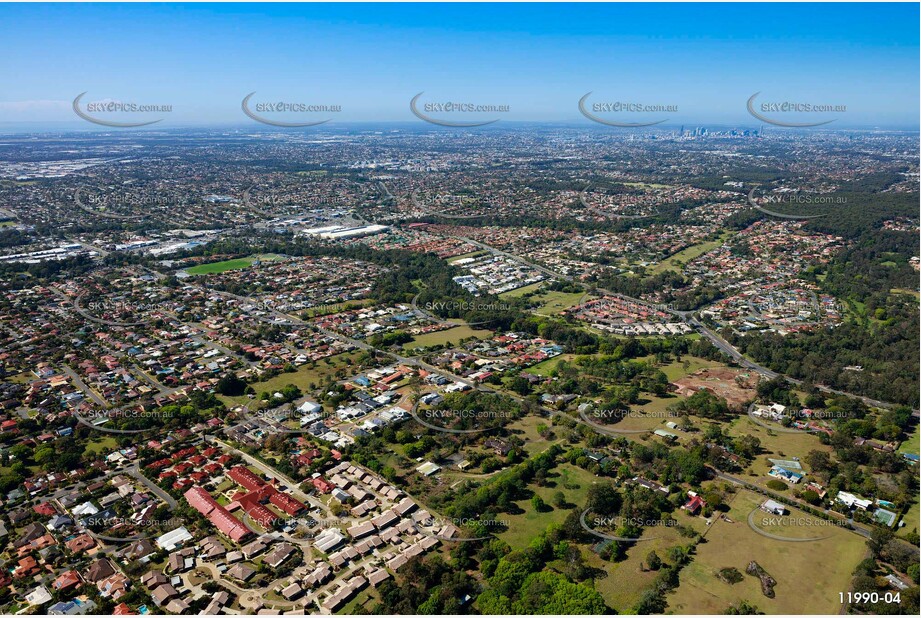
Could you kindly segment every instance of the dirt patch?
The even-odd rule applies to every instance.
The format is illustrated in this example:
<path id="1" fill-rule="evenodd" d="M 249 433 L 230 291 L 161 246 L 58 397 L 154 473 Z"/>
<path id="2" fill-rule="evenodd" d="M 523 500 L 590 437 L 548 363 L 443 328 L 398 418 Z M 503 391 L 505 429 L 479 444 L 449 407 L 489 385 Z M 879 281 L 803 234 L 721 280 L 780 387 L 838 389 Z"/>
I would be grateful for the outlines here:
<path id="1" fill-rule="evenodd" d="M 678 395 L 689 396 L 700 390 L 705 389 L 726 400 L 731 408 L 739 410 L 756 396 L 756 388 L 760 377 L 756 372 L 729 368 L 705 368 L 672 383 Z"/>
<path id="2" fill-rule="evenodd" d="M 767 598 L 774 598 L 775 594 L 774 589 L 776 582 L 757 562 L 751 561 L 746 569 L 746 573 L 759 578 L 762 592 Z"/>

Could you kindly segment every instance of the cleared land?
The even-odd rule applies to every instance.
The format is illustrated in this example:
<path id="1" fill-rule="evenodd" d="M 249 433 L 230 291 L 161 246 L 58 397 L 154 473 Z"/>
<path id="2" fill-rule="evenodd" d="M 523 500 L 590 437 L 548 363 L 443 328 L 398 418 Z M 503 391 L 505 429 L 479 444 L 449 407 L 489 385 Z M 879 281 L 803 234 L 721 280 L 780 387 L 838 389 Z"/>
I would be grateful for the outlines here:
<path id="1" fill-rule="evenodd" d="M 337 355 L 316 362 L 314 368 L 309 365 L 301 366 L 293 373 L 282 373 L 268 380 L 251 384 L 257 397 L 263 392 L 273 393 L 290 384 L 297 386 L 305 395 L 310 389 L 310 384 L 320 385 L 326 377 L 334 375 L 338 369 L 348 366 L 349 361 L 353 361 L 357 354 L 353 352 Z M 259 400 L 251 400 L 245 395 L 234 397 L 218 395 L 219 399 L 228 407 L 242 404 L 248 402 L 252 403 Z"/>
<path id="2" fill-rule="evenodd" d="M 725 364 L 692 356 L 682 356 L 681 361 L 674 361 L 666 365 L 658 367 L 665 374 L 669 381 L 673 382 L 704 368 L 728 368 Z M 655 356 L 648 356 L 641 359 L 654 362 Z"/>
<path id="3" fill-rule="evenodd" d="M 487 254 L 488 252 L 484 250 L 480 250 L 472 252 L 452 257 L 446 260 L 450 265 L 460 260 L 477 257 Z"/>
<path id="4" fill-rule="evenodd" d="M 511 433 L 516 435 L 524 441 L 524 449 L 530 456 L 545 451 L 550 445 L 560 439 L 556 437 L 552 437 L 549 441 L 540 436 L 537 429 L 539 425 L 546 425 L 552 429 L 552 424 L 550 420 L 545 418 L 529 415 L 508 424 L 505 428 Z"/>
<path id="5" fill-rule="evenodd" d="M 539 376 L 549 376 L 552 371 L 563 361 L 571 362 L 577 355 L 571 354 L 562 354 L 547 360 L 543 361 L 523 370 L 524 372 Z"/>
<path id="6" fill-rule="evenodd" d="M 555 291 L 550 291 L 545 294 L 534 296 L 531 300 L 542 304 L 533 311 L 541 315 L 555 315 L 578 304 L 584 297 L 586 301 L 595 297 L 590 296 L 586 298 L 585 294 L 581 292 L 570 293 Z"/>
<path id="7" fill-rule="evenodd" d="M 674 527 L 646 527 L 641 537 L 644 541 L 639 541 L 629 548 L 625 560 L 613 563 L 602 560 L 595 552 L 586 548 L 587 563 L 594 568 L 602 569 L 604 573 L 594 579 L 594 587 L 603 597 L 608 605 L 621 613 L 629 613 L 641 598 L 644 592 L 650 588 L 658 572 L 644 569 L 643 565 L 650 551 L 655 551 L 659 557 L 668 562 L 668 550 L 674 546 L 688 546 L 693 541 L 680 535 Z M 676 510 L 672 515 L 679 524 L 690 527 L 702 534 L 706 529 L 706 524 L 704 518 L 688 516 L 684 511 Z"/>
<path id="8" fill-rule="evenodd" d="M 539 289 L 546 283 L 542 281 L 540 282 L 534 283 L 501 293 L 498 297 L 502 298 L 508 298 L 519 297 Z"/>
<path id="9" fill-rule="evenodd" d="M 742 409 L 743 405 L 757 396 L 756 388 L 759 380 L 758 374 L 752 371 L 718 367 L 714 368 L 703 368 L 691 374 L 674 381 L 681 389 L 687 389 L 687 394 L 704 389 L 708 390 L 725 399 L 731 408 Z"/>
<path id="10" fill-rule="evenodd" d="M 841 607 L 838 591 L 848 591 L 854 567 L 865 557 L 867 549 L 863 538 L 852 532 L 831 526 L 817 526 L 808 532 L 817 536 L 829 536 L 824 540 L 808 542 L 787 542 L 764 537 L 750 528 L 747 522 L 748 516 L 765 498 L 743 489 L 733 500 L 728 515 L 732 523 L 721 519 L 714 521 L 704 543 L 699 544 L 693 560 L 680 572 L 680 583 L 677 591 L 667 597 L 669 613 L 714 614 L 724 613 L 729 606 L 746 600 L 768 614 L 837 614 Z M 743 581 L 731 585 L 720 580 L 715 574 L 722 568 L 734 567 L 744 574 L 746 567 L 753 559 L 777 581 L 775 599 L 763 596 L 758 578 L 745 574 Z M 795 509 L 789 514 L 798 519 L 819 521 Z M 791 530 L 789 536 L 802 536 L 801 530 Z M 784 534 L 775 527 L 771 532 Z M 760 511 L 754 519 L 761 521 Z"/>
<path id="11" fill-rule="evenodd" d="M 492 331 L 481 329 L 475 329 L 466 325 L 460 325 L 449 329 L 417 336 L 411 341 L 404 345 L 404 350 L 411 350 L 417 347 L 430 347 L 438 345 L 443 345 L 448 342 L 457 343 L 462 339 L 473 337 L 484 338 L 488 337 L 492 335 Z"/>
<path id="12" fill-rule="evenodd" d="M 897 536 L 904 538 L 913 533 L 918 532 L 918 523 L 921 518 L 921 509 L 918 502 L 915 502 L 907 511 L 903 518 L 906 526 L 900 527 L 896 533 Z"/>
<path id="13" fill-rule="evenodd" d="M 655 275 L 669 270 L 676 271 L 680 271 L 685 264 L 718 247 L 732 235 L 725 232 L 719 239 L 705 242 L 690 246 L 683 250 L 678 252 L 663 260 L 648 270 L 649 274 Z"/>
<path id="14" fill-rule="evenodd" d="M 193 275 L 211 274 L 246 268 L 252 264 L 255 258 L 250 257 L 246 257 L 199 265 L 185 269 L 186 272 Z"/>

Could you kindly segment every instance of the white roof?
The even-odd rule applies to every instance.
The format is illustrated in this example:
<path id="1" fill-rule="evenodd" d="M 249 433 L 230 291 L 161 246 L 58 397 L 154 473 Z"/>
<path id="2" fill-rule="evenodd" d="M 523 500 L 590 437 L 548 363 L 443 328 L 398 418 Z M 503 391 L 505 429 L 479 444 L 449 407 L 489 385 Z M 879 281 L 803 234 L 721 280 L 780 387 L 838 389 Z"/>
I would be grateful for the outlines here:
<path id="1" fill-rule="evenodd" d="M 156 539 L 156 544 L 162 549 L 170 551 L 180 544 L 192 539 L 193 537 L 191 533 L 183 526 L 166 533 Z"/>
<path id="2" fill-rule="evenodd" d="M 773 510 L 779 509 L 783 511 L 786 507 L 782 504 L 778 502 L 771 499 L 769 499 L 764 502 L 762 506 L 766 509 Z"/>

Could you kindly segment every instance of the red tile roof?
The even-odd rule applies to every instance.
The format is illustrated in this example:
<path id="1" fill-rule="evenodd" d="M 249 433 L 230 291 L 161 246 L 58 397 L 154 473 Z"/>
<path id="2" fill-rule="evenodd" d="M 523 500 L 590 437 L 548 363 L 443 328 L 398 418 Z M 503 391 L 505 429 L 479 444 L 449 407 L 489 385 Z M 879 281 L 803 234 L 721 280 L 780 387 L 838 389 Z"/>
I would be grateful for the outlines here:
<path id="1" fill-rule="evenodd" d="M 236 466 L 229 471 L 228 476 L 238 484 L 251 491 L 260 489 L 266 483 L 263 480 L 246 467 L 242 466 Z"/>
<path id="2" fill-rule="evenodd" d="M 247 528 L 228 511 L 215 500 L 207 491 L 200 487 L 192 487 L 183 494 L 187 502 L 204 516 L 223 533 L 234 541 L 238 542 L 252 532 Z"/>

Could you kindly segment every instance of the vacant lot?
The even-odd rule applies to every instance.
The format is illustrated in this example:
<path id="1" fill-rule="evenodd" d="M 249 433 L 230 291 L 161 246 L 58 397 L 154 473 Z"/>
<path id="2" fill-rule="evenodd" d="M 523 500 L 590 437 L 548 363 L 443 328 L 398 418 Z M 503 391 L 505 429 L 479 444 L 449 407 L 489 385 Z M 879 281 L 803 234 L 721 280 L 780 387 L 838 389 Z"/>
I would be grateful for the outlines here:
<path id="1" fill-rule="evenodd" d="M 838 593 L 849 589 L 852 571 L 868 551 L 863 538 L 853 532 L 833 527 L 818 527 L 819 536 L 829 536 L 824 540 L 809 542 L 786 542 L 764 537 L 752 530 L 747 523 L 748 516 L 765 498 L 743 490 L 733 500 L 728 515 L 732 522 L 716 519 L 706 537 L 706 542 L 699 544 L 692 562 L 681 571 L 679 589 L 667 597 L 669 613 L 715 614 L 724 613 L 729 606 L 745 599 L 766 614 L 837 614 L 841 606 Z M 743 572 L 753 559 L 777 581 L 775 598 L 769 599 L 762 594 L 758 579 Z M 734 567 L 744 574 L 744 580 L 733 585 L 723 582 L 714 573 L 725 567 Z M 807 520 L 817 520 L 794 509 L 789 515 Z M 789 536 L 803 536 L 797 529 Z M 761 521 L 759 512 L 755 519 Z"/>
<path id="2" fill-rule="evenodd" d="M 674 527 L 645 527 L 640 541 L 628 549 L 626 559 L 618 562 L 606 562 L 589 548 L 585 547 L 586 562 L 592 567 L 602 569 L 605 574 L 594 579 L 594 587 L 603 597 L 608 605 L 621 613 L 628 613 L 642 597 L 644 592 L 650 588 L 657 575 L 656 571 L 644 570 L 644 562 L 651 551 L 655 551 L 662 560 L 669 563 L 668 550 L 673 547 L 690 545 L 693 541 L 680 535 Z M 706 529 L 704 518 L 688 516 L 684 511 L 675 511 L 672 516 L 682 525 L 690 527 L 701 533 Z"/>
<path id="3" fill-rule="evenodd" d="M 476 337 L 481 338 L 486 338 L 492 336 L 492 331 L 481 329 L 476 329 L 466 325 L 460 325 L 449 329 L 417 336 L 411 341 L 404 345 L 404 350 L 411 350 L 417 347 L 430 347 L 438 345 L 443 345 L 449 342 L 455 344 L 466 338 Z"/>
<path id="4" fill-rule="evenodd" d="M 484 249 L 452 257 L 446 260 L 450 264 L 452 264 L 463 259 L 478 257 L 487 253 Z"/>
<path id="5" fill-rule="evenodd" d="M 664 372 L 669 381 L 673 382 L 702 369 L 707 368 L 727 368 L 725 364 L 689 355 L 683 355 L 680 361 L 674 361 L 658 367 L 660 370 Z M 649 356 L 638 359 L 651 362 L 655 362 L 655 356 Z"/>
<path id="6" fill-rule="evenodd" d="M 590 296 L 586 297 L 584 292 L 569 293 L 557 291 L 550 291 L 545 294 L 534 296 L 531 300 L 542 304 L 534 310 L 536 314 L 545 315 L 554 315 L 559 313 L 574 306 L 584 299 L 585 302 L 595 297 Z"/>
<path id="7" fill-rule="evenodd" d="M 538 290 L 546 284 L 543 281 L 527 285 L 511 290 L 504 292 L 499 295 L 500 298 L 510 298 L 519 297 L 534 291 Z"/>
<path id="8" fill-rule="evenodd" d="M 334 375 L 338 369 L 349 366 L 349 362 L 353 361 L 357 356 L 356 352 L 336 355 L 316 362 L 314 368 L 309 365 L 301 366 L 293 373 L 282 373 L 266 381 L 253 383 L 252 385 L 257 397 L 264 392 L 273 393 L 290 384 L 297 386 L 305 395 L 310 391 L 310 384 L 320 385 L 326 377 Z M 217 395 L 228 407 L 254 401 L 249 399 L 246 395 L 232 397 Z"/>
<path id="9" fill-rule="evenodd" d="M 897 536 L 904 538 L 910 534 L 918 532 L 918 526 L 919 518 L 921 518 L 921 508 L 919 508 L 919 503 L 916 501 L 907 511 L 903 518 L 905 525 L 896 532 Z"/>
<path id="10" fill-rule="evenodd" d="M 633 432 L 643 430 L 651 432 L 657 429 L 662 429 L 680 436 L 688 435 L 676 430 L 672 430 L 665 426 L 665 422 L 679 422 L 679 417 L 669 412 L 668 407 L 680 401 L 680 397 L 662 398 L 650 396 L 647 402 L 640 405 L 630 405 L 630 414 L 614 424 L 600 423 L 615 431 Z M 644 441 L 661 439 L 650 434 L 636 434 L 629 436 L 630 439 Z"/>
<path id="11" fill-rule="evenodd" d="M 572 354 L 561 354 L 550 359 L 543 361 L 525 369 L 524 372 L 543 377 L 549 376 L 554 369 L 563 361 L 571 362 L 577 355 Z"/>
<path id="12" fill-rule="evenodd" d="M 759 379 L 758 374 L 752 371 L 727 368 L 714 368 L 710 367 L 699 370 L 673 382 L 681 389 L 687 389 L 686 393 L 680 390 L 681 394 L 688 394 L 704 389 L 708 390 L 725 399 L 731 408 L 742 409 L 743 405 L 755 398 L 757 394 L 756 387 Z"/>
<path id="13" fill-rule="evenodd" d="M 506 429 L 511 433 L 521 438 L 524 442 L 524 448 L 529 456 L 542 452 L 548 448 L 551 444 L 560 439 L 556 437 L 552 437 L 549 441 L 540 436 L 538 432 L 538 425 L 544 425 L 553 428 L 550 420 L 538 416 L 530 415 L 514 421 L 506 425 Z"/>
<path id="14" fill-rule="evenodd" d="M 241 269 L 249 267 L 255 259 L 251 257 L 246 257 L 199 265 L 185 269 L 186 272 L 192 275 L 197 275 L 219 273 L 231 270 Z"/>
<path id="15" fill-rule="evenodd" d="M 655 275 L 668 270 L 677 271 L 681 271 L 685 264 L 718 247 L 732 235 L 727 233 L 722 235 L 719 239 L 705 242 L 693 245 L 675 254 L 660 262 L 648 270 L 649 274 Z"/>

